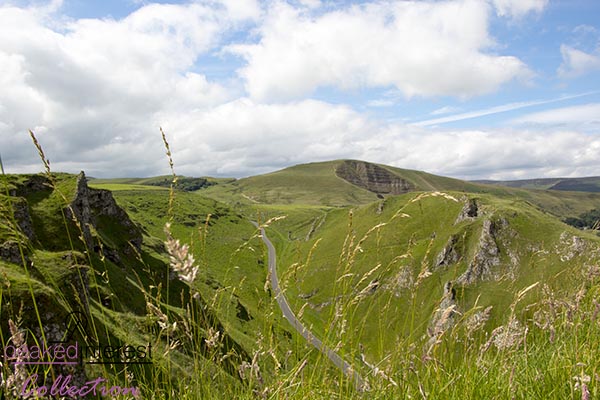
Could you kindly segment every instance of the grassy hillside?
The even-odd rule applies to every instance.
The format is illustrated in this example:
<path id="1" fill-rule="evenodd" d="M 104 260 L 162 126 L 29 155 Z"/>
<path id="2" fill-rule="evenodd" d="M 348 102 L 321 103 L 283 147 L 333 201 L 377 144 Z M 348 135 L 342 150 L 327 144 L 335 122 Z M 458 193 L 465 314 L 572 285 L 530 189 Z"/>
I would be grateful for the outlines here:
<path id="1" fill-rule="evenodd" d="M 100 343 L 115 346 L 123 343 L 152 346 L 154 350 L 150 366 L 128 366 L 108 365 L 98 368 L 88 365 L 77 371 L 78 376 L 99 374 L 124 387 L 129 383 L 141 388 L 144 398 L 168 398 L 175 393 L 211 398 L 229 393 L 227 397 L 244 396 L 262 388 L 279 374 L 290 372 L 302 360 L 318 358 L 315 351 L 310 349 L 282 319 L 268 290 L 264 289 L 267 274 L 261 243 L 251 223 L 225 205 L 184 192 L 177 192 L 169 215 L 169 190 L 140 190 L 136 184 L 115 193 L 118 203 L 128 214 L 120 214 L 108 192 L 89 191 L 79 177 L 63 174 L 48 178 L 44 176 L 3 176 L 6 194 L 0 196 L 0 274 L 3 278 L 0 288 L 1 341 L 4 346 L 16 337 L 7 324 L 9 319 L 16 322 L 32 341 L 59 340 L 66 333 L 68 316 L 75 312 L 85 315 L 89 325 L 83 340 L 93 337 Z M 169 220 L 173 236 L 188 244 L 199 272 L 190 285 L 179 279 L 166 251 L 164 225 Z M 260 361 L 263 371 L 242 374 L 244 364 L 251 367 Z M 3 376 L 12 376 L 13 372 L 8 363 L 2 363 Z M 52 327 L 52 336 L 41 337 L 39 329 L 46 330 Z M 323 376 L 329 376 L 330 366 L 322 367 Z M 124 381 L 126 375 L 135 377 L 133 381 Z M 81 218 L 90 218 L 85 224 Z"/>
<path id="2" fill-rule="evenodd" d="M 553 178 L 531 179 L 519 180 L 503 181 L 485 180 L 475 181 L 473 182 L 488 184 L 528 189 L 570 191 L 595 192 L 600 192 L 600 177 L 583 177 L 581 178 Z"/>
<path id="3" fill-rule="evenodd" d="M 225 201 L 229 203 L 233 201 L 243 204 L 299 204 L 337 206 L 352 204 L 361 204 L 376 200 L 376 195 L 366 190 L 355 186 L 335 176 L 335 168 L 338 162 L 334 162 L 312 163 L 295 166 L 271 173 L 237 180 L 228 184 L 215 186 L 202 191 L 202 195 Z"/>
<path id="4" fill-rule="evenodd" d="M 367 204 L 377 200 L 378 194 L 344 180 L 336 174 L 336 170 L 348 160 L 332 161 L 299 165 L 268 174 L 222 183 L 197 192 L 203 196 L 210 197 L 237 207 L 259 208 L 265 205 L 280 205 L 285 204 L 302 206 L 306 205 L 335 207 Z M 409 187 L 406 191 L 458 191 L 466 193 L 476 193 L 487 194 L 507 199 L 520 199 L 528 202 L 542 210 L 563 219 L 570 217 L 575 217 L 600 206 L 600 194 L 592 193 L 537 190 L 533 190 L 475 183 L 429 174 L 425 172 L 403 169 L 382 165 L 377 165 L 395 177 L 406 182 Z M 387 193 L 379 196 L 387 197 L 391 195 Z"/>
<path id="5" fill-rule="evenodd" d="M 74 310 L 88 309 L 96 336 L 112 343 L 151 343 L 156 351 L 152 367 L 88 368 L 87 375 L 102 374 L 125 386 L 132 376 L 147 398 L 269 398 L 274 399 L 423 398 L 476 399 L 499 398 L 581 398 L 586 389 L 592 397 L 599 395 L 600 351 L 593 344 L 600 333 L 596 300 L 600 290 L 600 237 L 568 226 L 559 219 L 598 207 L 598 194 L 534 190 L 471 183 L 421 172 L 346 160 L 301 165 L 257 177 L 227 181 L 190 193 L 151 185 L 171 178 L 94 180 L 89 187 L 112 190 L 116 205 L 111 205 L 108 192 L 83 190 L 78 177 L 62 174 L 49 183 L 43 176 L 3 176 L 5 193 L 0 199 L 0 273 L 4 278 L 0 291 L 3 344 L 13 336 L 5 322 L 10 318 L 35 335 L 35 328 L 54 323 L 61 332 L 60 318 Z M 282 216 L 267 225 L 267 235 L 276 245 L 279 282 L 290 305 L 304 325 L 339 354 L 369 382 L 369 393 L 361 393 L 323 354 L 309 345 L 281 315 L 270 286 L 265 248 L 250 220 L 261 223 Z M 197 270 L 192 283 L 184 280 L 179 269 L 188 262 L 166 253 L 164 224 L 170 220 L 172 236 L 187 244 Z M 3 363 L 4 377 L 13 372 Z"/>
<path id="6" fill-rule="evenodd" d="M 345 305 L 376 281 L 378 285 L 358 304 L 366 303 L 356 309 L 356 315 L 365 316 L 356 322 L 364 333 L 354 332 L 352 337 L 373 351 L 373 355 L 383 359 L 382 349 L 398 336 L 413 335 L 417 337 L 424 335 L 428 320 L 443 294 L 444 283 L 458 279 L 478 255 L 485 220 L 497 225 L 494 240 L 498 248 L 497 266 L 485 277 L 472 284 L 455 285 L 463 310 L 471 308 L 478 297 L 481 306 L 494 305 L 501 311 L 509 305 L 516 289 L 540 281 L 559 289 L 572 289 L 576 282 L 569 282 L 573 271 L 580 269 L 587 263 L 597 262 L 599 238 L 567 226 L 522 201 L 509 201 L 486 195 L 476 196 L 480 209 L 478 217 L 455 223 L 464 201 L 460 193 L 448 192 L 456 201 L 442 196 L 417 198 L 422 195 L 409 194 L 386 200 L 380 214 L 378 203 L 356 209 L 350 218 L 347 210 L 334 210 L 324 215 L 324 220 L 306 241 L 307 227 L 298 226 L 289 236 L 297 238 L 291 241 L 282 239 L 294 226 L 284 221 L 276 223 L 272 237 L 279 239 L 279 249 L 282 255 L 282 273 L 290 279 L 287 290 L 297 309 L 306 308 L 305 314 L 317 326 L 323 328 L 323 323 L 332 313 L 338 295 Z M 412 284 L 418 281 L 419 274 L 428 276 L 421 279 L 415 301 L 423 306 L 409 325 L 404 311 L 410 298 Z M 457 260 L 449 265 L 437 265 L 441 252 L 453 237 Z M 385 305 L 387 315 L 385 327 L 378 326 L 378 319 Z M 573 240 L 582 240 L 581 248 L 568 256 Z M 386 336 L 375 335 L 373 329 L 378 330 Z M 499 311 L 497 315 L 499 323 L 504 315 Z M 366 234 L 378 224 L 384 224 Z"/>

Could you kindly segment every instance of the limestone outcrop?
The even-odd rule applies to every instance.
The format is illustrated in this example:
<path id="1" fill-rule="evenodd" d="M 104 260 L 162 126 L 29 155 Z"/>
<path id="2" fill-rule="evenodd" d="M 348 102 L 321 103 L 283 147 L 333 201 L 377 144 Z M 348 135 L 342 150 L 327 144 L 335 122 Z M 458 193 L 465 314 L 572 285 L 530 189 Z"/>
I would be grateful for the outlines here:
<path id="1" fill-rule="evenodd" d="M 388 170 L 378 165 L 362 161 L 346 160 L 341 163 L 335 171 L 337 176 L 352 184 L 378 194 L 387 194 L 394 195 L 406 193 L 414 189 L 412 184 L 406 180 L 399 177 Z"/>

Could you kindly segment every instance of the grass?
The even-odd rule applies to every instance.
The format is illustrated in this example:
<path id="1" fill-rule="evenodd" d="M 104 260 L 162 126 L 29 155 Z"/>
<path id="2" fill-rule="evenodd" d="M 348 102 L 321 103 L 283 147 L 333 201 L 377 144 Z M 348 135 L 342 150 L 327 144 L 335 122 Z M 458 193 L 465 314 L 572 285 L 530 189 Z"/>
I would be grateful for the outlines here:
<path id="1" fill-rule="evenodd" d="M 15 222 L 12 191 L 20 188 L 31 177 L 3 175 L 6 194 L 2 198 L 0 240 L 19 239 L 27 259 L 22 265 L 1 261 L 0 312 L 3 322 L 0 338 L 3 346 L 16 335 L 5 325 L 9 318 L 35 336 L 35 327 L 55 322 L 60 315 L 87 305 L 95 336 L 110 343 L 153 344 L 152 367 L 86 367 L 90 376 L 102 375 L 119 384 L 140 386 L 143 398 L 397 399 L 420 398 L 476 399 L 546 398 L 551 399 L 599 397 L 598 313 L 600 239 L 567 226 L 553 215 L 581 209 L 597 200 L 596 195 L 537 192 L 477 185 L 414 171 L 390 169 L 420 189 L 444 190 L 448 193 L 420 191 L 381 199 L 334 176 L 335 162 L 303 165 L 268 175 L 220 184 L 192 193 L 163 189 L 135 180 L 95 181 L 92 187 L 113 189 L 116 202 L 126 211 L 134 225 L 94 210 L 93 249 L 82 239 L 82 226 L 64 214 L 74 194 L 76 178 L 68 175 L 52 175 L 52 187 L 24 194 L 37 240 L 26 241 Z M 288 301 L 304 324 L 369 380 L 370 390 L 361 392 L 317 350 L 307 344 L 283 318 L 269 287 L 266 250 L 250 220 L 261 222 L 284 215 L 267 226 L 267 234 L 276 245 L 280 283 Z M 494 226 L 493 240 L 498 249 L 498 265 L 484 280 L 456 285 L 452 306 L 448 306 L 444 283 L 457 280 L 479 256 L 488 225 Z M 456 223 L 466 196 L 477 199 L 480 216 Z M 437 259 L 451 240 L 460 256 L 454 264 L 437 266 Z M 435 314 L 453 322 L 432 334 Z M 130 246 L 132 225 L 144 239 L 140 248 Z M 171 222 L 170 254 L 165 249 L 165 222 Z M 3 376 L 14 376 L 17 372 L 3 363 Z M 73 287 L 86 276 L 89 289 Z"/>

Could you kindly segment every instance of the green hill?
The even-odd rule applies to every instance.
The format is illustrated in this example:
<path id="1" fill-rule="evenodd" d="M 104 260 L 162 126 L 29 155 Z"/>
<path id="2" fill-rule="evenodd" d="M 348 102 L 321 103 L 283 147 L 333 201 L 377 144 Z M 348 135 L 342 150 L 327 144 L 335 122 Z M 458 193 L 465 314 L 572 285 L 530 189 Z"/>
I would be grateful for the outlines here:
<path id="1" fill-rule="evenodd" d="M 146 364 L 129 366 L 120 359 L 99 360 L 105 364 L 82 363 L 72 371 L 53 366 L 49 375 L 72 374 L 77 380 L 100 375 L 123 387 L 133 384 L 142 390 L 143 398 L 166 398 L 183 389 L 207 398 L 224 395 L 234 398 L 256 389 L 256 376 L 240 377 L 242 365 L 251 365 L 253 355 L 268 343 L 277 343 L 270 350 L 273 358 L 264 360 L 261 380 L 270 381 L 277 361 L 285 356 L 290 361 L 313 354 L 274 310 L 274 304 L 268 293 L 262 289 L 267 275 L 257 231 L 250 222 L 224 204 L 183 191 L 176 192 L 169 215 L 169 190 L 151 190 L 139 184 L 119 183 L 121 190 L 114 193 L 88 186 L 84 175 L 55 174 L 51 175 L 2 175 L 4 194 L 0 194 L 0 337 L 3 347 L 16 338 L 7 325 L 10 318 L 27 334 L 28 345 L 60 340 L 76 340 L 80 347 L 89 345 L 116 348 L 125 344 L 146 349 Z M 170 221 L 173 236 L 188 245 L 199 272 L 190 286 L 180 279 L 165 248 L 164 224 Z M 82 331 L 70 335 L 72 315 L 82 316 Z M 12 376 L 12 366 L 2 360 L 2 376 Z"/>
<path id="2" fill-rule="evenodd" d="M 466 193 L 476 193 L 489 194 L 507 199 L 516 198 L 527 201 L 539 208 L 560 218 L 576 217 L 600 205 L 600 194 L 593 193 L 532 190 L 476 183 L 435 175 L 420 171 L 404 169 L 354 160 L 336 160 L 336 161 L 302 164 L 271 173 L 222 183 L 203 189 L 197 193 L 232 205 L 245 206 L 268 205 L 292 205 L 331 206 L 335 207 L 366 204 L 388 196 L 417 191 L 460 191 Z"/>
<path id="3" fill-rule="evenodd" d="M 581 178 L 549 178 L 533 179 L 517 180 L 503 181 L 485 180 L 475 181 L 473 182 L 527 189 L 552 190 L 567 191 L 595 192 L 600 192 L 600 177 L 583 177 Z"/>

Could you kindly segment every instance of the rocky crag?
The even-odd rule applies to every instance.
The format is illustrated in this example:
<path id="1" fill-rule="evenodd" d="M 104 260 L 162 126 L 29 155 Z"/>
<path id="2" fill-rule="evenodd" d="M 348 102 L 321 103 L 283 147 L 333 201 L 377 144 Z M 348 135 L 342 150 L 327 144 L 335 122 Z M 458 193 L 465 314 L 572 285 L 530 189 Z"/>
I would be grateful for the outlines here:
<path id="1" fill-rule="evenodd" d="M 414 189 L 412 184 L 406 180 L 399 177 L 384 168 L 374 164 L 361 161 L 345 160 L 337 167 L 335 172 L 337 176 L 352 184 L 363 188 L 380 195 L 394 195 L 406 193 Z"/>

